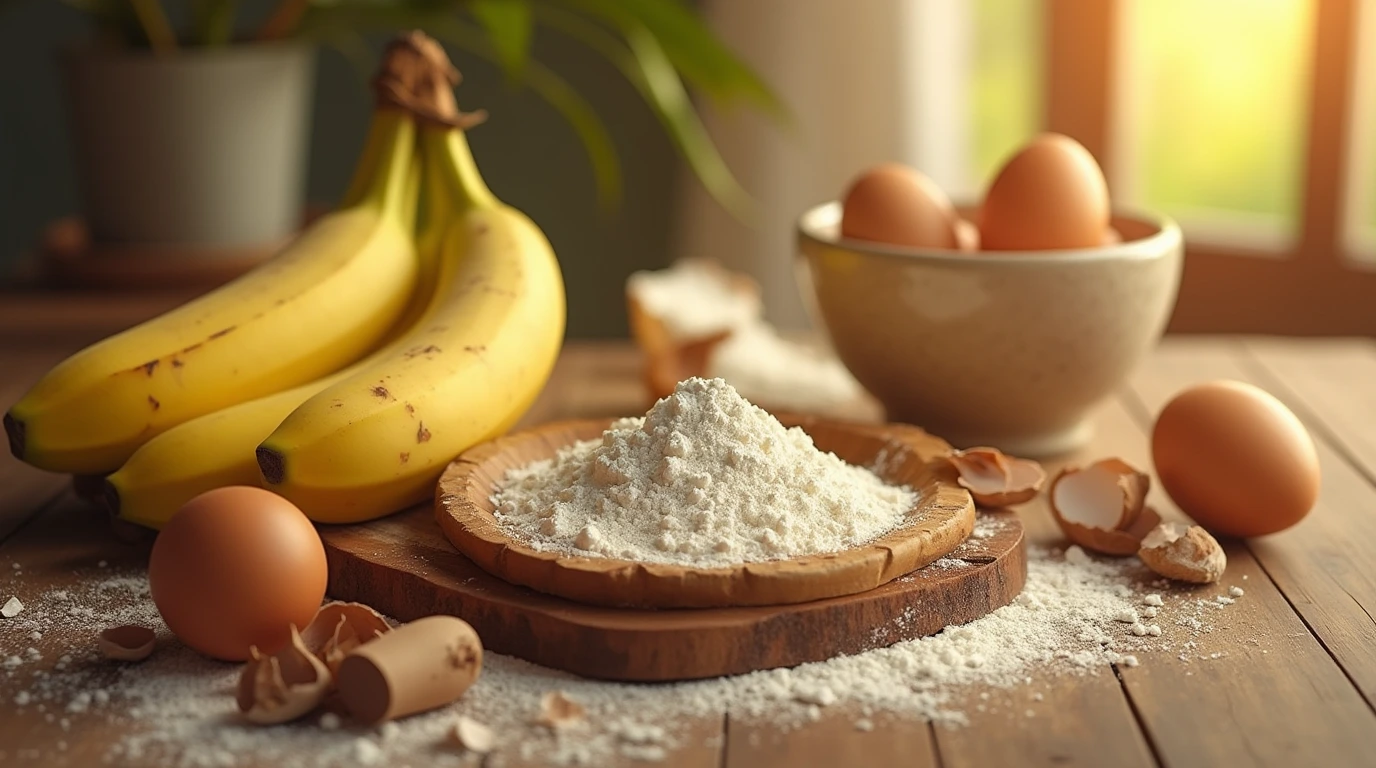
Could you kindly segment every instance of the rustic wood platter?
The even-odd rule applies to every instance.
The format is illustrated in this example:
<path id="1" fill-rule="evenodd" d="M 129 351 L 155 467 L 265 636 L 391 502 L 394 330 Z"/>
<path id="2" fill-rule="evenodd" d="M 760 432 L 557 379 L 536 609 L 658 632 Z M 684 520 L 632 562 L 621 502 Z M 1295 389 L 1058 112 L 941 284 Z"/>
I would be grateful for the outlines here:
<path id="1" fill-rule="evenodd" d="M 1013 512 L 980 512 L 978 533 L 935 563 L 861 594 L 780 606 L 669 610 L 641 610 L 585 605 L 517 586 L 490 575 L 454 549 L 441 532 L 432 511 L 427 505 L 367 524 L 321 528 L 329 565 L 329 593 L 336 599 L 364 602 L 403 621 L 439 613 L 461 616 L 477 630 L 486 649 L 591 678 L 626 681 L 656 682 L 706 678 L 795 665 L 860 652 L 936 633 L 948 626 L 967 623 L 1013 601 L 1026 581 L 1026 552 L 1022 521 Z"/>
<path id="2" fill-rule="evenodd" d="M 847 422 L 783 415 L 784 425 L 803 427 L 820 450 L 831 452 L 851 464 L 870 468 L 887 483 L 912 487 L 920 496 L 897 528 L 867 543 L 838 552 L 712 568 L 662 564 L 539 550 L 509 535 L 495 519 L 491 497 L 508 470 L 553 457 L 561 449 L 578 441 L 600 438 L 612 419 L 559 422 L 520 432 L 474 448 L 456 459 L 440 478 L 434 507 L 441 530 L 460 552 L 488 572 L 509 582 L 585 604 L 638 608 L 698 608 L 775 605 L 807 602 L 868 591 L 943 557 L 965 541 L 972 531 L 976 513 L 970 496 L 935 459 L 950 452 L 949 444 L 915 428 L 890 429 Z"/>

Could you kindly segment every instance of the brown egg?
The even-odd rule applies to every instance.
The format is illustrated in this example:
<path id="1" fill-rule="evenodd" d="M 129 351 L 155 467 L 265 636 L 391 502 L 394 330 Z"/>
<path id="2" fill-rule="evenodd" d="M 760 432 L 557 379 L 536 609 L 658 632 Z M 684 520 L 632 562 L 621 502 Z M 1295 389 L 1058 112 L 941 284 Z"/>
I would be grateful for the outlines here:
<path id="1" fill-rule="evenodd" d="M 1270 393 L 1249 384 L 1233 381 L 1216 381 L 1191 387 L 1176 395 L 1158 415 L 1152 435 L 1153 460 L 1163 488 L 1184 512 L 1212 533 L 1244 537 L 1274 533 L 1297 523 L 1310 511 L 1317 499 L 1320 483 L 1320 469 L 1313 441 L 1297 417 Z"/>
<path id="2" fill-rule="evenodd" d="M 1067 136 L 1047 133 L 1033 139 L 1004 165 L 986 193 L 979 216 L 981 251 L 1051 250 L 1096 247 L 1104 243 L 1110 220 L 1110 205 L 1106 181 L 1094 157 L 1080 144 Z"/>
<path id="3" fill-rule="evenodd" d="M 296 506 L 274 493 L 255 487 L 233 486 L 202 493 L 182 506 L 158 535 L 152 550 L 149 567 L 150 594 L 169 629 L 190 647 L 208 656 L 234 662 L 249 659 L 249 646 L 255 646 L 266 655 L 281 649 L 290 639 L 290 625 L 307 628 L 320 606 L 328 583 L 324 548 L 314 526 Z"/>
<path id="4" fill-rule="evenodd" d="M 914 169 L 900 163 L 887 163 L 870 168 L 854 180 L 844 196 L 842 206 L 841 233 L 842 237 L 909 247 L 957 249 L 958 245 L 956 230 L 957 216 L 949 199 L 933 181 Z"/>

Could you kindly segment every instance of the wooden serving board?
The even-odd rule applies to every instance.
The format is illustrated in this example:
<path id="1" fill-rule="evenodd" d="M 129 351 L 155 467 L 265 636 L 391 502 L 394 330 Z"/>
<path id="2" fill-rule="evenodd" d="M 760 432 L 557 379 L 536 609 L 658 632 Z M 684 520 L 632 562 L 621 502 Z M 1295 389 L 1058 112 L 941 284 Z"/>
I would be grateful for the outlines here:
<path id="1" fill-rule="evenodd" d="M 536 549 L 511 535 L 496 518 L 492 498 L 508 471 L 555 457 L 560 450 L 577 442 L 600 439 L 612 423 L 611 418 L 557 422 L 512 434 L 469 450 L 452 462 L 438 481 L 435 510 L 440 529 L 461 553 L 490 573 L 509 582 L 582 603 L 621 608 L 660 609 L 766 606 L 808 602 L 868 591 L 947 555 L 972 533 L 976 511 L 969 492 L 955 482 L 954 472 L 944 459 L 952 452 L 948 443 L 914 427 L 865 425 L 811 417 L 779 416 L 781 423 L 802 428 L 820 451 L 828 451 L 851 465 L 868 468 L 887 484 L 915 489 L 919 496 L 892 531 L 838 552 L 713 567 L 674 565 Z"/>
<path id="2" fill-rule="evenodd" d="M 368 524 L 321 528 L 329 563 L 329 593 L 336 599 L 364 602 L 402 621 L 439 613 L 459 616 L 475 627 L 486 649 L 591 678 L 649 682 L 705 678 L 794 665 L 859 652 L 934 633 L 949 625 L 966 623 L 1008 603 L 1021 591 L 1027 575 L 1022 521 L 1012 512 L 981 512 L 976 535 L 933 564 L 867 592 L 811 602 L 779 606 L 660 610 L 617 609 L 585 605 L 506 583 L 471 563 L 444 538 L 429 504 Z"/>

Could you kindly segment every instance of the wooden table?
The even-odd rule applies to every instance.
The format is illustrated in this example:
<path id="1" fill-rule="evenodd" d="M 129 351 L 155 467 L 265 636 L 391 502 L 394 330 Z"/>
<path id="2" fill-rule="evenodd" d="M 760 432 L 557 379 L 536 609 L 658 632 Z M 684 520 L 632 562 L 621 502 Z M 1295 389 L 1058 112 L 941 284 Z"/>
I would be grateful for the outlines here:
<path id="1" fill-rule="evenodd" d="M 1140 666 L 1086 677 L 1035 678 L 1026 688 L 997 692 L 985 706 L 975 690 L 963 705 L 971 724 L 957 729 L 879 718 L 872 733 L 854 729 L 855 714 L 831 707 L 819 723 L 790 732 L 733 721 L 728 712 L 693 726 L 700 736 L 723 735 L 669 757 L 671 766 L 905 765 L 920 766 L 1080 765 L 1101 766 L 1376 765 L 1376 435 L 1376 344 L 1368 340 L 1295 340 L 1179 337 L 1165 342 L 1123 389 L 1097 412 L 1094 443 L 1071 462 L 1115 454 L 1141 467 L 1150 466 L 1147 436 L 1153 415 L 1173 392 L 1192 382 L 1223 377 L 1255 382 L 1285 400 L 1308 425 L 1318 445 L 1325 480 L 1318 508 L 1290 531 L 1262 539 L 1227 542 L 1228 571 L 1223 583 L 1246 585 L 1246 595 L 1226 613 L 1227 630 L 1202 636 L 1190 662 L 1166 652 L 1143 653 Z M 71 583 L 73 562 L 139 563 L 147 548 L 120 543 L 71 493 L 68 479 L 33 470 L 5 456 L 0 462 L 0 564 L 23 561 L 26 589 L 39 590 Z M 644 409 L 636 354 L 624 343 L 569 344 L 554 379 L 527 421 L 620 414 Z M 11 696 L 0 694 L 0 748 L 10 753 L 66 739 L 70 765 L 99 765 L 114 733 L 74 729 L 69 733 L 17 721 Z M 0 336 L 0 402 L 9 403 L 65 350 Z M 1032 544 L 1059 545 L 1062 540 L 1041 500 L 1022 509 Z M 1151 500 L 1168 518 L 1180 515 L 1158 489 Z"/>

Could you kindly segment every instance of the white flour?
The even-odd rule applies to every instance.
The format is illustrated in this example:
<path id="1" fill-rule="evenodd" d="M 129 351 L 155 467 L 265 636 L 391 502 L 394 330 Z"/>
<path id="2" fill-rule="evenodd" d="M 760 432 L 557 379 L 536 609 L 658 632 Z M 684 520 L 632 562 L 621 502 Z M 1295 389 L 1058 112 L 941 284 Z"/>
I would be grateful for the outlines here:
<path id="1" fill-rule="evenodd" d="M 680 383 L 673 394 L 657 402 L 644 418 L 618 420 L 599 440 L 581 442 L 563 449 L 556 457 L 508 472 L 494 498 L 496 517 L 508 534 L 544 550 L 574 552 L 640 561 L 709 567 L 837 551 L 870 540 L 898 525 L 917 498 L 911 489 L 887 485 L 870 471 L 818 450 L 803 429 L 783 427 L 773 416 L 745 400 L 724 380 L 693 378 Z"/>
<path id="2" fill-rule="evenodd" d="M 635 272 L 628 280 L 627 289 L 648 313 L 658 318 L 672 338 L 681 342 L 699 340 L 729 331 L 728 337 L 711 351 L 704 375 L 725 379 L 747 399 L 769 407 L 805 413 L 852 416 L 865 391 L 831 350 L 780 337 L 776 329 L 762 318 L 763 308 L 757 290 L 744 290 L 731 282 L 732 274 L 712 262 L 687 258 L 664 270 Z"/>
<path id="3" fill-rule="evenodd" d="M 696 742 L 684 728 L 695 719 L 729 713 L 733 721 L 767 721 L 786 728 L 805 725 L 826 711 L 846 711 L 860 730 L 871 729 L 878 714 L 927 719 L 958 727 L 965 720 L 964 708 L 999 708 L 1001 689 L 1048 684 L 1055 675 L 1096 674 L 1114 664 L 1130 668 L 1155 652 L 1154 663 L 1194 662 L 1227 654 L 1197 650 L 1195 638 L 1235 608 L 1213 600 L 1225 587 L 1173 593 L 1132 559 L 1099 563 L 1073 547 L 1066 553 L 1032 548 L 1027 585 L 1014 603 L 972 623 L 930 637 L 831 661 L 699 682 L 657 685 L 608 684 L 582 679 L 490 653 L 479 681 L 455 705 L 374 728 L 363 728 L 335 714 L 315 715 L 296 725 L 263 727 L 246 724 L 237 713 L 232 692 L 240 667 L 206 660 L 177 643 L 159 621 L 141 576 L 89 572 L 83 587 L 62 593 L 22 594 L 29 610 L 0 626 L 0 655 L 14 660 L 0 670 L 4 710 L 28 725 L 34 747 L 0 744 L 0 765 L 54 762 L 80 729 L 99 728 L 117 741 L 105 760 L 114 765 L 202 767 L 265 764 L 312 768 L 341 765 L 473 765 L 449 739 L 458 714 L 494 728 L 499 744 L 487 765 L 496 768 L 512 757 L 557 764 L 604 765 L 615 755 L 655 760 Z M 122 623 L 141 623 L 159 630 L 158 650 L 143 664 L 121 664 L 100 658 L 93 645 L 98 630 Z M 541 713 L 541 696 L 557 689 L 588 711 L 579 725 L 554 731 L 531 723 Z M 1161 636 L 1136 636 L 1119 614 L 1157 610 Z M 997 517 L 981 516 L 976 530 L 987 533 L 1002 524 Z"/>
<path id="4" fill-rule="evenodd" d="M 727 380 L 744 398 L 776 408 L 806 413 L 848 415 L 865 395 L 864 390 L 837 357 L 828 350 L 781 338 L 773 327 L 761 320 L 736 327 L 732 334 L 714 350 L 708 361 L 707 375 Z"/>
<path id="5" fill-rule="evenodd" d="M 725 271 L 712 263 L 687 258 L 664 270 L 635 272 L 628 278 L 627 289 L 641 304 L 648 313 L 660 319 L 673 337 L 681 340 L 702 339 L 738 327 L 760 316 L 763 308 L 757 292 L 740 290 L 731 284 Z"/>

